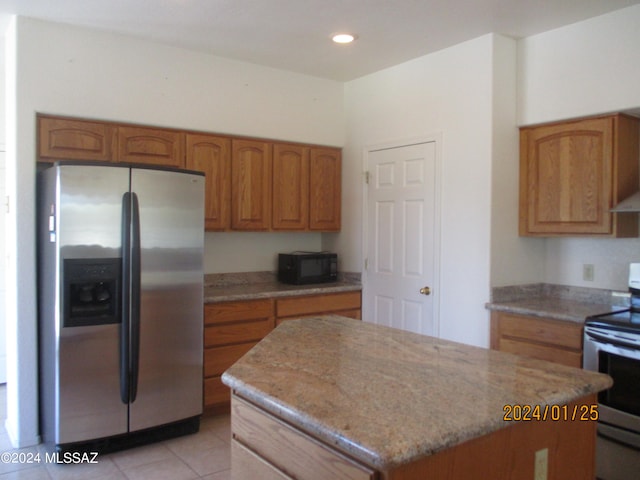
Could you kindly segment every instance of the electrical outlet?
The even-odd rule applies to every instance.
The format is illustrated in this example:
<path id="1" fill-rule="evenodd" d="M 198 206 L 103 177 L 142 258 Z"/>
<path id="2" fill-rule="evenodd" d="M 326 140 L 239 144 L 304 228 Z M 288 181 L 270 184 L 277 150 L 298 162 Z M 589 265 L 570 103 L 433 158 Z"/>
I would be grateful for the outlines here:
<path id="1" fill-rule="evenodd" d="M 583 264 L 583 280 L 586 281 L 594 281 L 594 265 L 592 264 Z"/>
<path id="2" fill-rule="evenodd" d="M 535 455 L 534 472 L 534 480 L 547 480 L 548 464 L 548 447 L 540 450 L 536 451 Z"/>

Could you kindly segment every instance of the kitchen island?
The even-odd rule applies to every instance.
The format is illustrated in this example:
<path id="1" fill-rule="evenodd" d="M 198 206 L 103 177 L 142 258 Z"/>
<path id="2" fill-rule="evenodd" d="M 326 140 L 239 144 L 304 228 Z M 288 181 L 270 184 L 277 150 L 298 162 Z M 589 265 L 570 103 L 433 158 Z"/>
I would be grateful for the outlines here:
<path id="1" fill-rule="evenodd" d="M 465 479 L 470 478 L 531 479 L 543 469 L 549 479 L 593 479 L 595 440 L 596 393 L 612 385 L 608 376 L 361 322 L 338 316 L 331 315 L 284 322 L 223 374 L 223 382 L 232 389 L 232 478 L 299 479 Z"/>

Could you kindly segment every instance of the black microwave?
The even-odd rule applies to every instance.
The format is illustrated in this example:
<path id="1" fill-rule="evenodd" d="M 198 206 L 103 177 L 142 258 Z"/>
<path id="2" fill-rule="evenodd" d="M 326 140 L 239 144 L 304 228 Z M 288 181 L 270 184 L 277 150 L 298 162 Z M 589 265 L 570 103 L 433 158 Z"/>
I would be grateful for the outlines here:
<path id="1" fill-rule="evenodd" d="M 294 253 L 279 254 L 278 259 L 278 281 L 289 284 L 307 284 L 333 282 L 337 280 L 337 254 L 324 252 L 292 252 Z"/>

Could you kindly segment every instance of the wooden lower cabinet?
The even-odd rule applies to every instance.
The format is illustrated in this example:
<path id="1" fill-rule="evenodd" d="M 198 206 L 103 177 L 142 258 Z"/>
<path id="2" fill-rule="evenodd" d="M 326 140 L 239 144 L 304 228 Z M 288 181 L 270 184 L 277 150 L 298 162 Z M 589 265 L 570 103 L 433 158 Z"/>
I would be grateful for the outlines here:
<path id="1" fill-rule="evenodd" d="M 491 348 L 498 350 L 579 368 L 582 368 L 583 327 L 581 323 L 520 315 L 497 311 L 493 311 L 491 315 Z"/>
<path id="2" fill-rule="evenodd" d="M 229 389 L 221 382 L 221 374 L 253 347 L 258 342 L 274 328 L 273 303 L 271 299 L 255 300 L 206 304 L 204 308 L 204 402 L 205 412 L 214 413 L 228 410 L 230 395 Z"/>
<path id="3" fill-rule="evenodd" d="M 235 301 L 205 304 L 204 311 L 204 407 L 206 413 L 217 413 L 228 412 L 230 403 L 230 390 L 221 381 L 221 374 L 246 353 L 272 330 L 281 321 L 308 316 L 314 316 L 332 313 L 356 319 L 361 319 L 361 291 L 346 292 L 240 301 Z"/>
<path id="4" fill-rule="evenodd" d="M 371 480 L 377 478 L 374 470 L 351 459 L 331 447 L 320 442 L 281 420 L 234 396 L 232 407 L 232 430 L 233 434 L 232 457 L 232 479 L 264 478 L 285 479 L 316 479 Z"/>
<path id="5" fill-rule="evenodd" d="M 428 479 L 466 480 L 479 478 L 497 480 L 530 480 L 534 478 L 545 478 L 551 480 L 593 480 L 595 472 L 596 421 L 557 421 L 547 420 L 524 422 L 513 422 L 496 431 L 403 464 L 380 469 L 365 464 L 293 425 L 234 394 L 232 399 L 231 427 L 232 431 L 231 476 L 233 480 L 257 479 L 276 480 L 294 479 L 303 480 L 349 479 L 366 480 L 423 480 Z M 571 411 L 574 406 L 596 404 L 596 395 L 591 395 L 580 399 L 567 407 Z M 541 465 L 537 466 L 537 454 L 546 455 Z"/>

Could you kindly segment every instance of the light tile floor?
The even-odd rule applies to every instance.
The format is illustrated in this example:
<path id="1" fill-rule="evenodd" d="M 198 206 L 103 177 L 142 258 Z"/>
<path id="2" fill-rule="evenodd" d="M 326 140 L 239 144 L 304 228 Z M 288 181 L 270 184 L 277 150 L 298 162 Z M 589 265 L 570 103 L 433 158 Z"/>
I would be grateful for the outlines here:
<path id="1" fill-rule="evenodd" d="M 13 449 L 4 428 L 6 413 L 6 389 L 3 384 L 0 388 L 0 453 L 20 453 L 33 456 L 40 451 L 41 464 L 0 463 L 0 480 L 141 480 L 145 479 L 160 480 L 190 480 L 194 479 L 217 480 L 230 480 L 230 416 L 203 417 L 199 433 L 106 455 L 99 455 L 97 464 L 62 465 L 53 463 L 46 464 L 44 460 L 45 453 L 41 446 L 19 449 Z"/>

